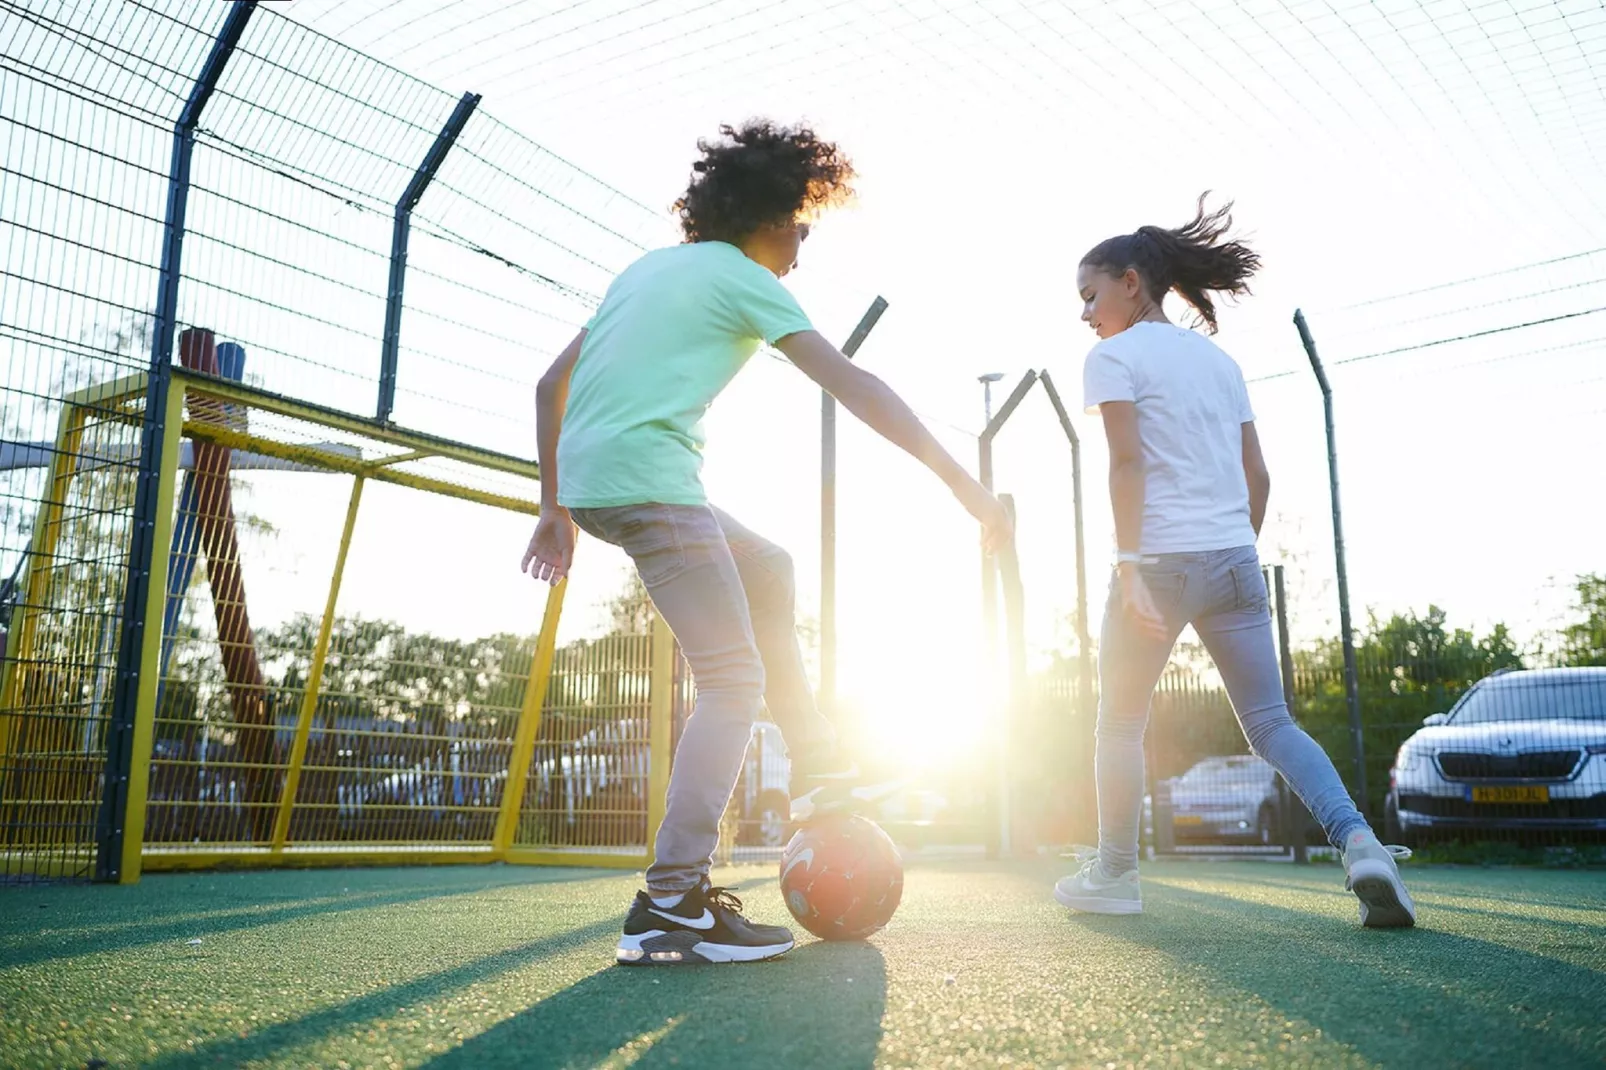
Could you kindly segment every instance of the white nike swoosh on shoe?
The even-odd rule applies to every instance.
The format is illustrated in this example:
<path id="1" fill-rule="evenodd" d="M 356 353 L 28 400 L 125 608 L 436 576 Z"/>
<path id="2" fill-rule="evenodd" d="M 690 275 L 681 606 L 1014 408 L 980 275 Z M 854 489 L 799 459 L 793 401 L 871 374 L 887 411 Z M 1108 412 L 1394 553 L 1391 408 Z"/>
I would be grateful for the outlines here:
<path id="1" fill-rule="evenodd" d="M 692 928 L 703 930 L 712 929 L 716 922 L 710 910 L 705 907 L 700 918 L 689 918 L 672 914 L 655 908 L 650 908 L 651 912 L 661 917 Z"/>

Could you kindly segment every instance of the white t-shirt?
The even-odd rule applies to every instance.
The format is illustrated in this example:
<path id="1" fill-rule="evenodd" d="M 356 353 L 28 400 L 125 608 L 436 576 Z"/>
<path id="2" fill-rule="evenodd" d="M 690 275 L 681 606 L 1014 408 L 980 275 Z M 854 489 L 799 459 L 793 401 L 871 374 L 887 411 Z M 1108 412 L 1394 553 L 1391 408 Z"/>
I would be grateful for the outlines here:
<path id="1" fill-rule="evenodd" d="M 1140 553 L 1149 554 L 1209 551 L 1251 545 L 1255 542 L 1242 457 L 1242 424 L 1254 421 L 1244 377 L 1237 363 L 1208 337 L 1192 330 L 1165 323 L 1145 321 L 1094 345 L 1084 364 L 1084 404 L 1090 414 L 1106 401 L 1135 402 L 1146 477 Z"/>

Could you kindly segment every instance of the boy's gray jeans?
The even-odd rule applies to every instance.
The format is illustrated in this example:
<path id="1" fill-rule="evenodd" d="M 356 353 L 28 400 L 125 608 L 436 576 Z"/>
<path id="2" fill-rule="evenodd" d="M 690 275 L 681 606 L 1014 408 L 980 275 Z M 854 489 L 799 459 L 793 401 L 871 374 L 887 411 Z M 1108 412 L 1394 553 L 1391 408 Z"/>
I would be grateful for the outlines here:
<path id="1" fill-rule="evenodd" d="M 646 876 L 649 893 L 662 896 L 689 891 L 706 877 L 717 842 L 719 821 L 737 782 L 755 718 L 764 704 L 784 735 L 796 769 L 798 757 L 830 749 L 835 743 L 833 728 L 817 711 L 796 636 L 794 575 L 790 555 L 713 506 L 650 504 L 570 510 L 575 523 L 590 535 L 620 547 L 631 558 L 656 607 L 676 637 L 696 680 L 696 701 L 674 757 L 665 816 L 656 838 L 655 859 Z"/>

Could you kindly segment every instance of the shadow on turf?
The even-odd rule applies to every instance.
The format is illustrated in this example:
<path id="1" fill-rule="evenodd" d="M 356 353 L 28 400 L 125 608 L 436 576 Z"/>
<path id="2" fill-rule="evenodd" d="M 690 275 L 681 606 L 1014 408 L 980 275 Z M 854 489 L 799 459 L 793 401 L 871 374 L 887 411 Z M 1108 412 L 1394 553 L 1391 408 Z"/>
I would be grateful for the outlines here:
<path id="1" fill-rule="evenodd" d="M 1432 930 L 1430 915 L 1411 930 L 1365 930 L 1353 914 L 1341 919 L 1164 884 L 1140 918 L 1117 918 L 1071 914 L 1072 923 L 1154 950 L 1263 1000 L 1292 1018 L 1303 1019 L 1373 1061 L 1390 1066 L 1407 1056 L 1412 1064 L 1445 1066 L 1446 1044 L 1468 1043 L 1456 1066 L 1599 1066 L 1606 1047 L 1598 1010 L 1606 988 L 1606 973 L 1495 943 Z"/>
<path id="2" fill-rule="evenodd" d="M 141 1064 L 150 1069 L 200 1065 L 239 1066 L 249 1060 L 269 1060 L 286 1047 L 319 1041 L 343 1033 L 375 1019 L 388 1017 L 406 1008 L 519 968 L 541 958 L 559 955 L 618 931 L 618 919 L 611 918 L 569 931 L 542 938 L 444 970 L 428 974 L 241 1036 L 222 1037 Z"/>
<path id="3" fill-rule="evenodd" d="M 1578 898 L 1559 895 L 1528 894 L 1522 896 L 1481 891 L 1469 892 L 1454 888 L 1433 887 L 1431 905 L 1418 908 L 1433 912 L 1443 911 L 1511 921 L 1518 924 L 1539 926 L 1561 931 L 1594 929 L 1606 935 L 1606 913 L 1598 914 L 1595 921 L 1563 920 L 1548 918 L 1533 911 L 1549 907 L 1579 909 Z M 1324 895 L 1354 903 L 1353 895 L 1336 882 L 1328 886 L 1316 886 L 1304 881 L 1234 875 L 1233 882 L 1310 895 Z M 1530 909 L 1526 911 L 1505 911 L 1482 906 L 1468 906 L 1446 902 L 1446 898 L 1459 898 L 1498 903 L 1520 904 Z M 1402 872 L 1408 886 L 1416 894 L 1409 869 Z"/>
<path id="4" fill-rule="evenodd" d="M 195 903 L 182 895 L 165 896 L 154 905 L 145 900 L 131 901 L 122 888 L 73 889 L 74 893 L 104 898 L 94 906 L 102 915 L 124 913 L 127 919 L 110 927 L 104 921 L 81 927 L 75 923 L 82 914 L 65 921 L 47 914 L 28 917 L 29 922 L 59 924 L 65 942 L 45 943 L 42 935 L 4 951 L 5 966 L 19 967 L 95 954 L 103 954 L 242 931 L 310 916 L 324 916 L 456 896 L 561 879 L 587 879 L 599 877 L 598 871 L 578 871 L 555 878 L 543 873 L 538 881 L 514 869 L 494 873 L 439 870 L 426 872 L 425 882 L 395 888 L 296 896 L 277 906 L 267 889 L 259 894 L 233 889 L 207 913 L 198 915 L 191 910 Z M 153 883 L 204 879 L 199 875 L 164 874 L 146 878 L 145 890 Z M 419 870 L 396 870 L 412 881 L 420 880 Z M 267 885 L 277 873 L 249 874 Z M 182 917 L 162 918 L 163 912 L 184 910 Z M 319 876 L 338 877 L 341 871 L 326 871 Z M 452 879 L 428 883 L 433 876 Z M 461 880 L 473 874 L 481 880 Z"/>
<path id="5" fill-rule="evenodd" d="M 1536 892 L 1518 895 L 1490 892 L 1466 892 L 1457 888 L 1434 887 L 1429 893 L 1421 893 L 1418 898 L 1434 897 L 1427 907 L 1418 902 L 1418 908 L 1434 913 L 1445 911 L 1513 922 L 1520 925 L 1536 925 L 1561 932 L 1592 929 L 1606 934 L 1606 914 L 1597 914 L 1601 921 L 1564 921 L 1534 913 L 1535 909 L 1552 908 L 1580 909 L 1577 896 L 1545 895 Z M 1341 871 L 1334 869 L 1335 879 L 1331 885 L 1315 885 L 1306 880 L 1271 877 L 1249 877 L 1233 874 L 1233 884 L 1249 884 L 1302 895 L 1325 895 L 1354 904 L 1354 896 L 1344 890 Z M 1464 906 L 1447 902 L 1447 897 L 1526 906 L 1527 911 L 1504 911 L 1486 906 Z M 1404 872 L 1405 884 L 1416 892 L 1409 869 Z"/>
<path id="6" fill-rule="evenodd" d="M 832 1070 L 867 1070 L 873 1066 L 880 1043 L 886 998 L 886 972 L 880 951 L 872 944 L 811 942 L 777 960 L 761 964 L 606 968 L 478 1035 L 426 1065 L 432 1070 L 511 1066 L 541 1068 L 595 1067 L 618 1053 L 639 1070 L 658 1066 L 803 1068 L 828 1066 Z"/>

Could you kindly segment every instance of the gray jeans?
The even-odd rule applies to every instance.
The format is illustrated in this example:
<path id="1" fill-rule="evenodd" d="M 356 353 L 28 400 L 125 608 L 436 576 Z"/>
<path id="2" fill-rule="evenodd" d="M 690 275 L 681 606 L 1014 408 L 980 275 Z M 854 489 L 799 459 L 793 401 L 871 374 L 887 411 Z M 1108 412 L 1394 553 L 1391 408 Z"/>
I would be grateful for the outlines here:
<path id="1" fill-rule="evenodd" d="M 1168 628 L 1163 640 L 1141 632 L 1124 608 L 1118 580 L 1112 583 L 1102 630 L 1099 657 L 1100 687 L 1096 748 L 1100 859 L 1107 874 L 1119 875 L 1136 867 L 1144 777 L 1143 738 L 1153 693 L 1183 627 L 1190 622 L 1216 664 L 1251 750 L 1273 766 L 1310 810 L 1334 846 L 1343 844 L 1351 832 L 1367 827 L 1328 756 L 1313 739 L 1292 721 L 1284 698 L 1265 581 L 1254 546 L 1226 550 L 1156 555 L 1139 567 Z"/>
<path id="2" fill-rule="evenodd" d="M 632 560 L 652 600 L 677 639 L 697 683 L 696 703 L 675 753 L 664 820 L 657 834 L 654 862 L 645 875 L 650 893 L 667 896 L 692 889 L 707 875 L 718 838 L 719 821 L 737 783 L 754 720 L 765 705 L 780 728 L 794 760 L 834 746 L 834 731 L 817 710 L 795 633 L 795 578 L 789 554 L 714 507 L 650 504 L 571 511 L 575 521 L 586 533 L 622 548 Z"/>

